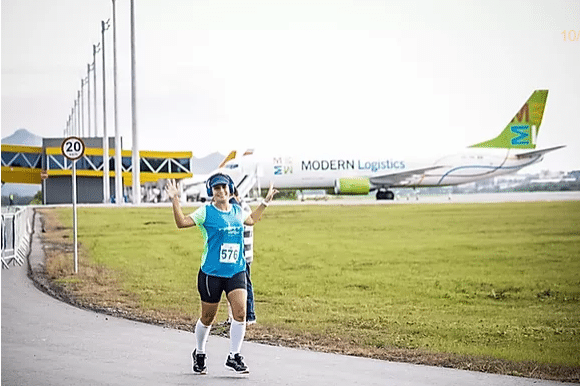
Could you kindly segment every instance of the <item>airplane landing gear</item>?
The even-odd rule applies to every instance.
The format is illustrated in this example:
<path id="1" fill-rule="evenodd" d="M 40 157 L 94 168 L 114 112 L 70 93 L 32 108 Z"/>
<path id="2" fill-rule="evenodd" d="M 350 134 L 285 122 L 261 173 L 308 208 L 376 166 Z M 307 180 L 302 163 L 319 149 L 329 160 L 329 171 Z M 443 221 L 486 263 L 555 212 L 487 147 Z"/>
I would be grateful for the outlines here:
<path id="1" fill-rule="evenodd" d="M 376 199 L 379 200 L 394 200 L 394 194 L 392 191 L 382 188 L 378 190 L 376 194 Z"/>

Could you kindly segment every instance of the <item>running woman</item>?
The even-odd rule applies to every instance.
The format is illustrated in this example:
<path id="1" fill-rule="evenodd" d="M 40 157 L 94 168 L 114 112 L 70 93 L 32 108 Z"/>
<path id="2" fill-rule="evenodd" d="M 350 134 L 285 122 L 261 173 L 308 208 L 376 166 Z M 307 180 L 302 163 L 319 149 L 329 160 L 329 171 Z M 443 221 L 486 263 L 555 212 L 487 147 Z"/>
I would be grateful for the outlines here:
<path id="1" fill-rule="evenodd" d="M 207 365 L 206 344 L 212 324 L 216 316 L 222 292 L 224 292 L 232 308 L 233 318 L 230 328 L 230 352 L 225 363 L 226 368 L 239 373 L 248 373 L 249 371 L 240 354 L 246 328 L 246 304 L 247 300 L 246 281 L 246 263 L 244 255 L 243 225 L 255 225 L 261 218 L 263 212 L 278 191 L 271 184 L 265 199 L 251 214 L 244 214 L 240 206 L 229 202 L 235 187 L 231 178 L 225 174 L 218 173 L 211 176 L 206 183 L 208 196 L 213 196 L 212 202 L 199 208 L 188 216 L 184 216 L 179 199 L 179 191 L 174 180 L 169 180 L 166 186 L 166 190 L 171 200 L 175 222 L 178 228 L 199 227 L 205 242 L 197 283 L 198 290 L 201 300 L 201 315 L 195 327 L 196 347 L 192 353 L 193 372 L 197 374 L 207 374 Z"/>

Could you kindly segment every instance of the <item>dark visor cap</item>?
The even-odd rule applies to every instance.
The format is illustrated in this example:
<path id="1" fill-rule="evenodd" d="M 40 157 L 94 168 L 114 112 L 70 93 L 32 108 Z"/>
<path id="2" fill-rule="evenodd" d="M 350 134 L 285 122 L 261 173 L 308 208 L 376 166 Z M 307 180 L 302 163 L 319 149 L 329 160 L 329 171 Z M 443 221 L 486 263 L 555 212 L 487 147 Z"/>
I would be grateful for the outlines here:
<path id="1" fill-rule="evenodd" d="M 214 187 L 217 185 L 229 185 L 230 183 L 230 181 L 224 176 L 222 175 L 218 175 L 213 177 L 212 178 L 210 181 L 210 187 Z"/>

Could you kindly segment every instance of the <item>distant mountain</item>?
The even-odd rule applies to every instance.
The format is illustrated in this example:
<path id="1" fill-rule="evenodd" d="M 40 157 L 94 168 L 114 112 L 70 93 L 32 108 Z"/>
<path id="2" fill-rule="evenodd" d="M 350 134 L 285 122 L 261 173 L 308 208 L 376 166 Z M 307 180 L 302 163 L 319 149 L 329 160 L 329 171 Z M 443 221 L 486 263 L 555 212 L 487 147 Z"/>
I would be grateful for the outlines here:
<path id="1" fill-rule="evenodd" d="M 195 176 L 195 174 L 208 174 L 215 170 L 223 160 L 226 157 L 218 152 L 215 152 L 205 157 L 199 158 L 193 157 L 192 164 L 192 172 Z"/>
<path id="2" fill-rule="evenodd" d="M 25 129 L 18 129 L 11 135 L 2 139 L 1 142 L 2 144 L 13 145 L 30 146 L 34 146 L 41 147 L 43 138 L 34 134 L 30 132 Z"/>
<path id="3" fill-rule="evenodd" d="M 1 139 L 1 143 L 7 145 L 34 146 L 41 147 L 43 138 L 32 133 L 24 129 L 18 129 L 11 135 Z M 17 198 L 30 197 L 34 196 L 42 187 L 38 184 L 23 184 L 7 183 L 2 186 L 2 196 L 5 197 L 13 193 Z"/>

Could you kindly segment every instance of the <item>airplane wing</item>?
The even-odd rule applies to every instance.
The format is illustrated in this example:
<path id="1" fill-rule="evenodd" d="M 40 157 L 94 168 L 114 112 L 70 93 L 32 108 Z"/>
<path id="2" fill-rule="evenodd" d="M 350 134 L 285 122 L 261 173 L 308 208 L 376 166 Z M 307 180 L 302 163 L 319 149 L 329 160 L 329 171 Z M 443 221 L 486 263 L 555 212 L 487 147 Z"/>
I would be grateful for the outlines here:
<path id="1" fill-rule="evenodd" d="M 396 173 L 386 174 L 370 177 L 369 180 L 373 185 L 385 185 L 387 186 L 405 184 L 406 180 L 407 181 L 411 182 L 410 179 L 423 175 L 425 172 L 443 167 L 444 166 L 430 166 L 430 167 L 415 169 Z"/>
<path id="2" fill-rule="evenodd" d="M 524 153 L 516 154 L 517 159 L 528 158 L 532 158 L 538 156 L 540 156 L 551 151 L 552 151 L 565 147 L 565 145 L 560 145 L 562 146 L 558 146 L 550 148 L 526 152 Z"/>

